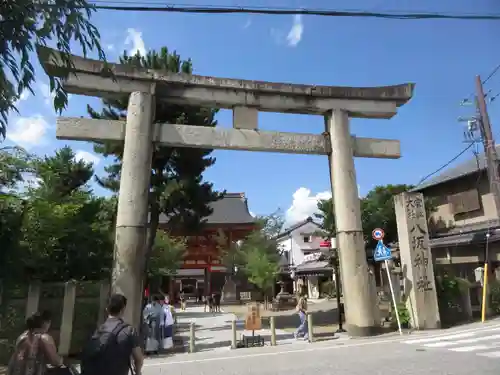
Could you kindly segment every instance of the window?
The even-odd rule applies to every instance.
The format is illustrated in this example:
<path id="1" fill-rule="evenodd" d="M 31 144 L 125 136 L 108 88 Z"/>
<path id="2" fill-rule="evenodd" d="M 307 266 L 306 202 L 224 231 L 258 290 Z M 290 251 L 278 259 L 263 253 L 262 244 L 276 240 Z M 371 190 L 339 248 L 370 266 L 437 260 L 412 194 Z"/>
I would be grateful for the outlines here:
<path id="1" fill-rule="evenodd" d="M 308 243 L 312 242 L 312 240 L 311 236 L 303 236 L 303 241 L 304 243 Z"/>

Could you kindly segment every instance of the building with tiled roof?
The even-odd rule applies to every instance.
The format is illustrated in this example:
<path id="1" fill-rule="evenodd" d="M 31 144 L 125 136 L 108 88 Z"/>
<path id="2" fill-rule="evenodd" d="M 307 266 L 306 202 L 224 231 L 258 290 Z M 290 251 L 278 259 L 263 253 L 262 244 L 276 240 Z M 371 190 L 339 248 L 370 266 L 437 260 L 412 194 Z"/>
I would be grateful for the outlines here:
<path id="1" fill-rule="evenodd" d="M 243 239 L 252 231 L 256 229 L 256 220 L 250 213 L 247 199 L 244 193 L 226 193 L 220 200 L 210 203 L 212 213 L 207 217 L 203 219 L 203 226 L 199 233 L 187 237 L 187 249 L 183 263 L 177 273 L 171 277 L 170 290 L 174 289 L 173 295 L 182 290 L 189 296 L 193 297 L 221 291 L 227 275 L 235 272 L 220 262 L 221 248 L 228 248 L 237 241 Z M 160 228 L 168 230 L 169 218 L 165 215 L 160 215 Z"/>
<path id="2" fill-rule="evenodd" d="M 455 166 L 444 171 L 435 177 L 415 187 L 413 191 L 422 192 L 426 198 L 432 198 L 435 204 L 435 210 L 431 214 L 429 220 L 429 228 L 431 236 L 430 243 L 437 271 L 445 269 L 452 270 L 455 275 L 467 278 L 474 282 L 474 269 L 487 258 L 493 262 L 500 260 L 500 219 L 497 215 L 497 211 L 494 198 L 490 188 L 486 171 L 485 154 L 469 159 Z M 498 152 L 500 153 L 500 146 L 496 146 Z"/>

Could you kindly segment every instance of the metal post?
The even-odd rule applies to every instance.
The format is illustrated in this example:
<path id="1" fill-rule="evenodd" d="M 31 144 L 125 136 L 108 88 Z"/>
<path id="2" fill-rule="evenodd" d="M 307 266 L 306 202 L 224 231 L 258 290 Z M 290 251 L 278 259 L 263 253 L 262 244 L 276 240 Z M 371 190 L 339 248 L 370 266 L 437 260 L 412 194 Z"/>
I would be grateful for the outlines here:
<path id="1" fill-rule="evenodd" d="M 190 334 L 189 351 L 190 353 L 194 353 L 195 351 L 195 324 L 196 323 L 192 322 L 190 324 Z"/>
<path id="2" fill-rule="evenodd" d="M 312 313 L 308 313 L 307 316 L 308 334 L 309 340 L 308 340 L 311 344 L 314 340 L 313 335 L 313 322 Z"/>
<path id="3" fill-rule="evenodd" d="M 276 334 L 275 321 L 275 317 L 271 315 L 270 320 L 271 340 L 271 346 L 276 346 Z"/>
<path id="4" fill-rule="evenodd" d="M 338 330 L 337 328 L 336 333 L 343 333 L 347 332 L 343 329 L 343 307 L 341 303 L 341 295 L 340 280 L 339 259 L 338 254 L 338 250 L 336 250 L 336 256 L 334 261 L 335 283 L 336 294 L 337 310 Z"/>
<path id="5" fill-rule="evenodd" d="M 237 347 L 237 336 L 236 325 L 236 321 L 234 318 L 231 323 L 232 333 L 232 338 L 231 347 L 232 349 L 236 349 Z"/>
<path id="6" fill-rule="evenodd" d="M 390 272 L 389 268 L 389 264 L 388 260 L 385 260 L 385 266 L 387 274 L 389 284 L 393 303 L 396 317 L 399 331 L 400 335 L 403 335 L 398 311 L 396 298 L 395 297 L 394 289 Z"/>

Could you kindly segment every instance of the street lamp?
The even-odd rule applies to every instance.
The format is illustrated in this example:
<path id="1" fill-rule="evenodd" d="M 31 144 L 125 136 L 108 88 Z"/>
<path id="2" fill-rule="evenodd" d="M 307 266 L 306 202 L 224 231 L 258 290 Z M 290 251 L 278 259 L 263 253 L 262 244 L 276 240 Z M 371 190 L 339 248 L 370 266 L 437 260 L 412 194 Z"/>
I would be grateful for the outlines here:
<path id="1" fill-rule="evenodd" d="M 343 323 L 342 321 L 344 313 L 344 306 L 341 302 L 340 296 L 341 292 L 340 287 L 340 279 L 339 258 L 338 249 L 332 248 L 331 252 L 333 263 L 335 279 L 336 298 L 337 306 L 337 318 L 339 327 L 336 333 L 340 333 L 347 332 L 343 328 Z"/>
<path id="2" fill-rule="evenodd" d="M 233 269 L 234 270 L 234 274 L 236 274 L 238 271 L 238 266 L 235 265 Z"/>

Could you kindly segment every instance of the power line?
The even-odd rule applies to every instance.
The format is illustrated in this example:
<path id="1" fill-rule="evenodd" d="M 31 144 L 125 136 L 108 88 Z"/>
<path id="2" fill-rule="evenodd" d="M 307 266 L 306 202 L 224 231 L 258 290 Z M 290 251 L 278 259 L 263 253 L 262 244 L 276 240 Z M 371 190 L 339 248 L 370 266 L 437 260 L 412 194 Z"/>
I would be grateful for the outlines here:
<path id="1" fill-rule="evenodd" d="M 475 143 L 471 143 L 459 153 L 446 163 L 442 166 L 436 170 L 424 177 L 418 182 L 417 187 L 429 178 L 433 176 L 441 171 L 446 168 L 455 161 L 466 152 L 475 145 Z"/>
<path id="2" fill-rule="evenodd" d="M 483 85 L 491 79 L 500 69 L 500 63 L 487 77 L 487 78 L 482 81 L 482 83 Z"/>
<path id="3" fill-rule="evenodd" d="M 500 70 L 500 64 L 498 64 L 487 77 L 486 79 L 482 80 L 482 86 L 486 83 L 497 74 Z M 467 98 L 463 99 L 461 103 L 463 104 L 468 103 L 470 103 L 470 100 L 474 98 L 476 93 L 472 92 Z M 497 98 L 498 94 L 491 98 L 490 97 L 490 102 L 491 102 Z M 492 90 L 490 88 L 485 95 L 485 97 L 486 97 L 490 94 Z"/>
<path id="4" fill-rule="evenodd" d="M 309 15 L 335 17 L 353 17 L 376 18 L 408 20 L 427 19 L 479 20 L 500 20 L 500 14 L 444 13 L 418 12 L 371 12 L 359 10 L 344 10 L 310 9 L 277 8 L 265 7 L 208 6 L 188 5 L 181 5 L 169 4 L 158 6 L 134 5 L 137 4 L 144 4 L 144 2 L 133 2 L 106 0 L 95 0 L 90 2 L 89 6 L 81 6 L 76 8 L 91 8 L 100 10 L 147 12 L 191 13 L 208 14 L 256 14 L 279 15 Z M 37 5 L 43 8 L 52 8 L 61 6 L 49 3 L 42 3 Z M 130 4 L 128 5 L 117 5 L 119 4 Z"/>

